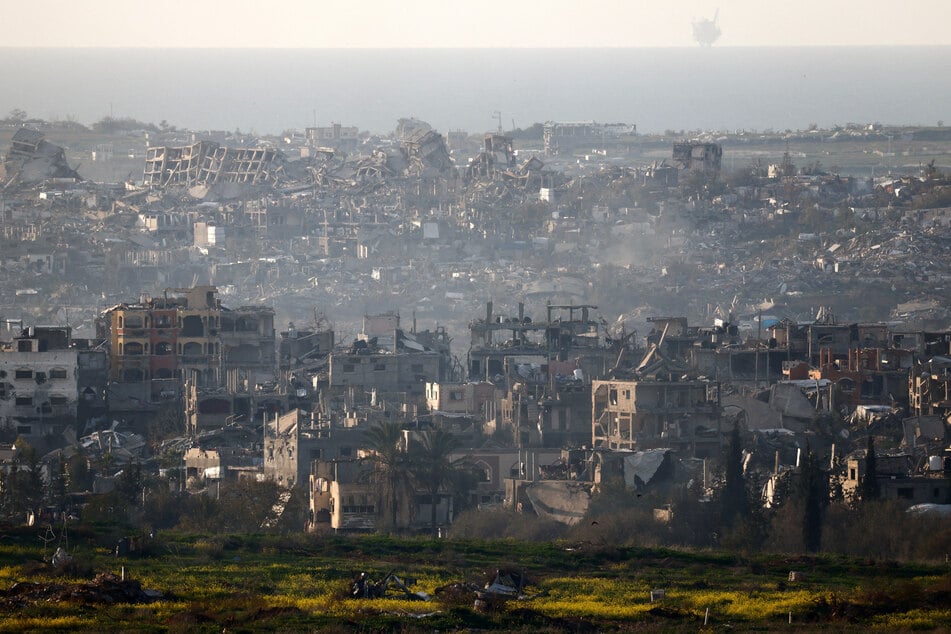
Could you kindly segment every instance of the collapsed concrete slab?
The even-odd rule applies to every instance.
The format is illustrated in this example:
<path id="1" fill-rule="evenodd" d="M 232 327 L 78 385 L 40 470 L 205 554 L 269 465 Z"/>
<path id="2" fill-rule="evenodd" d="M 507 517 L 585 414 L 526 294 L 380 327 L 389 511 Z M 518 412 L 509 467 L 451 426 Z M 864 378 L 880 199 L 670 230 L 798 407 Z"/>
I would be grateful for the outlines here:
<path id="1" fill-rule="evenodd" d="M 82 180 L 77 171 L 68 165 L 63 148 L 46 141 L 44 133 L 28 128 L 20 128 L 13 136 L 10 150 L 0 167 L 0 181 L 3 189 L 20 185 L 30 185 L 54 179 Z"/>

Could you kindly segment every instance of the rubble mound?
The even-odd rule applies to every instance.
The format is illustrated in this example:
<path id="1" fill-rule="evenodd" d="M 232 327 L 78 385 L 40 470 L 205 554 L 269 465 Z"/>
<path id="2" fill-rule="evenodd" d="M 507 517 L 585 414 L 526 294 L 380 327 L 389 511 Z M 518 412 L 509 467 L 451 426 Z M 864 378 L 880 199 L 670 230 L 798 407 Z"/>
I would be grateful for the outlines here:
<path id="1" fill-rule="evenodd" d="M 111 573 L 101 573 L 92 580 L 84 583 L 59 583 L 17 582 L 6 591 L 0 591 L 0 604 L 8 606 L 22 606 L 42 602 L 72 602 L 84 604 L 147 603 L 162 599 L 164 594 L 155 590 L 143 589 L 137 580 L 123 580 Z"/>

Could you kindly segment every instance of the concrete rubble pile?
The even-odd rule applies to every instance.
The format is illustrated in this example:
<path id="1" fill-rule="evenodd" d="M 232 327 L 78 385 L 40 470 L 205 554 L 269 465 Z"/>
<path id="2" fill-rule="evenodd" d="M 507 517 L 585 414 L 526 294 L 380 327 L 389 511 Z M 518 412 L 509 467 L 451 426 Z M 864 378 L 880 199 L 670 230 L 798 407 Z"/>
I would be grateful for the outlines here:
<path id="1" fill-rule="evenodd" d="M 0 166 L 0 186 L 5 190 L 32 185 L 48 180 L 77 181 L 81 178 L 76 170 L 68 165 L 63 148 L 47 141 L 43 133 L 29 128 L 21 128 L 13 135 L 10 149 Z"/>

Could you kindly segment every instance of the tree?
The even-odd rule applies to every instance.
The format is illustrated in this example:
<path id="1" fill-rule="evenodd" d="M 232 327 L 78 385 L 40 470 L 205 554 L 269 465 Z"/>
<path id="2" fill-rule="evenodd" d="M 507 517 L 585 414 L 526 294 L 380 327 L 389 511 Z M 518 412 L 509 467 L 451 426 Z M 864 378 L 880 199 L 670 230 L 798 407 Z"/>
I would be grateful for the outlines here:
<path id="1" fill-rule="evenodd" d="M 430 527 L 435 538 L 437 534 L 437 500 L 440 489 L 450 484 L 453 480 L 456 467 L 451 460 L 451 455 L 459 446 L 457 438 L 450 433 L 441 428 L 421 433 L 420 446 L 413 453 L 413 474 L 416 481 L 429 492 L 431 511 Z"/>
<path id="2" fill-rule="evenodd" d="M 5 476 L 2 482 L 2 498 L 0 506 L 7 517 L 23 516 L 26 512 L 38 510 L 43 501 L 44 495 L 44 483 L 41 473 L 41 467 L 36 451 L 26 442 L 21 439 L 15 443 L 16 455 L 10 470 Z"/>
<path id="3" fill-rule="evenodd" d="M 14 124 L 21 124 L 25 122 L 28 117 L 27 112 L 19 108 L 15 108 L 11 110 L 7 118 L 7 121 Z"/>
<path id="4" fill-rule="evenodd" d="M 14 500 L 11 488 L 13 484 L 13 472 L 5 469 L 0 469 L 0 517 L 7 518 L 14 516 L 13 501 Z"/>
<path id="5" fill-rule="evenodd" d="M 365 437 L 367 445 L 373 454 L 371 458 L 374 467 L 372 477 L 378 488 L 381 512 L 388 518 L 387 527 L 391 530 L 397 530 L 398 524 L 400 506 L 407 507 L 412 494 L 409 457 L 399 446 L 402 434 L 402 427 L 396 422 L 383 422 L 367 430 Z"/>
<path id="6" fill-rule="evenodd" d="M 721 494 L 722 510 L 721 523 L 723 527 L 730 527 L 738 518 L 742 519 L 748 514 L 750 505 L 747 493 L 742 461 L 743 455 L 739 426 L 734 424 L 730 437 L 730 442 L 726 458 L 725 471 L 725 483 Z"/>
<path id="7" fill-rule="evenodd" d="M 93 479 L 87 460 L 82 453 L 77 453 L 69 459 L 66 465 L 66 478 L 67 490 L 70 492 L 82 492 L 92 489 Z"/>
<path id="8" fill-rule="evenodd" d="M 116 491 L 122 498 L 126 502 L 132 506 L 137 506 L 141 498 L 144 484 L 141 467 L 137 462 L 129 462 L 123 469 L 116 482 Z"/>
<path id="9" fill-rule="evenodd" d="M 57 458 L 49 464 L 49 468 L 50 472 L 48 492 L 47 498 L 50 504 L 58 507 L 64 504 L 67 491 L 67 462 L 62 452 L 60 452 Z"/>
<path id="10" fill-rule="evenodd" d="M 821 545 L 823 515 L 828 496 L 828 487 L 826 475 L 822 470 L 814 454 L 807 448 L 805 459 L 802 465 L 799 484 L 799 493 L 803 506 L 802 533 L 803 545 L 808 552 L 817 552 Z"/>
<path id="11" fill-rule="evenodd" d="M 24 505 L 24 510 L 38 510 L 43 501 L 45 484 L 42 475 L 42 468 L 37 451 L 31 446 L 24 442 L 22 446 L 22 463 L 26 468 L 17 472 L 19 479 L 18 487 L 19 487 Z"/>
<path id="12" fill-rule="evenodd" d="M 866 502 L 878 499 L 881 494 L 880 485 L 877 474 L 877 462 L 873 437 L 870 433 L 868 437 L 868 441 L 865 465 L 865 472 L 859 485 L 859 496 L 862 502 Z"/>

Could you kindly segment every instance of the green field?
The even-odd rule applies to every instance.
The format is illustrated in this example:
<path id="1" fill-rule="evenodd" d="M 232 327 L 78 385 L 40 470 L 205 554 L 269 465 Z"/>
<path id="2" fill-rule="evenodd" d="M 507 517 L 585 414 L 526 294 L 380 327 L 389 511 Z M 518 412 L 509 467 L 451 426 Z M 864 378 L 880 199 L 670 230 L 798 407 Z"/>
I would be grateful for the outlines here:
<path id="1" fill-rule="evenodd" d="M 843 631 L 866 629 L 951 629 L 951 575 L 946 565 L 927 565 L 819 556 L 758 555 L 747 557 L 712 551 L 624 548 L 555 542 L 471 541 L 364 537 L 268 536 L 215 536 L 166 533 L 142 542 L 140 551 L 118 558 L 104 536 L 78 530 L 71 540 L 72 564 L 58 569 L 46 563 L 55 545 L 39 541 L 40 530 L 5 532 L 0 540 L 0 630 L 14 632 L 47 630 L 191 632 L 296 631 L 616 631 L 644 630 L 691 631 L 707 628 L 770 631 L 790 626 Z M 519 567 L 527 580 L 527 600 L 512 600 L 487 610 L 475 610 L 470 591 L 437 592 L 446 585 L 468 583 L 481 586 L 499 567 Z M 126 578 L 164 595 L 154 603 L 95 600 L 77 590 L 99 573 L 120 574 L 124 566 Z M 349 582 L 361 571 L 378 580 L 391 572 L 415 582 L 409 588 L 435 595 L 431 601 L 411 601 L 404 598 L 356 599 L 348 595 Z M 651 604 L 650 591 L 664 589 L 665 597 Z M 791 570 L 801 574 L 802 580 L 790 581 Z M 22 592 L 24 586 L 33 590 L 33 598 Z"/>

